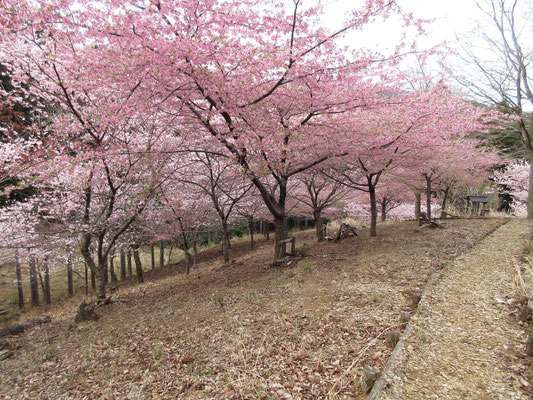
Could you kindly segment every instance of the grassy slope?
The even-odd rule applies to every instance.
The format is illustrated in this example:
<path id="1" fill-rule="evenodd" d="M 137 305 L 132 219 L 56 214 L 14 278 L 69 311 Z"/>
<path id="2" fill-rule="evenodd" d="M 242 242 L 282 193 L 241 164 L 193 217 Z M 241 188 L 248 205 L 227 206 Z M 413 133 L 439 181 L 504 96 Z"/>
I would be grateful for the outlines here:
<path id="1" fill-rule="evenodd" d="M 246 251 L 246 242 L 233 246 L 235 263 L 223 266 L 214 249 L 203 253 L 199 267 L 188 277 L 169 273 L 170 268 L 156 271 L 146 284 L 127 287 L 118 292 L 128 303 L 115 303 L 101 310 L 101 320 L 75 326 L 71 323 L 77 303 L 67 302 L 53 310 L 54 322 L 9 341 L 12 347 L 20 346 L 14 358 L 2 362 L 0 377 L 5 387 L 0 398 L 111 398 L 258 399 L 281 398 L 361 398 L 358 383 L 359 373 L 365 365 L 382 366 L 390 352 L 384 340 L 386 330 L 398 330 L 398 313 L 414 309 L 414 296 L 421 291 L 430 273 L 479 240 L 503 220 L 453 220 L 447 229 L 414 233 L 415 225 L 409 222 L 383 225 L 377 238 L 369 238 L 366 234 L 337 243 L 316 244 L 310 231 L 298 234 L 299 247 L 306 247 L 306 257 L 295 266 L 276 269 L 269 267 L 272 248 L 261 244 L 252 252 Z"/>
<path id="2" fill-rule="evenodd" d="M 21 314 L 21 312 L 18 308 L 18 295 L 16 281 L 15 262 L 9 261 L 0 265 L 0 310 L 9 308 L 10 312 L 4 319 L 10 319 Z M 50 278 L 52 301 L 51 309 L 54 309 L 59 299 L 59 304 L 68 297 L 67 274 L 66 267 L 63 263 L 63 259 L 59 257 L 51 260 L 51 271 Z M 23 280 L 23 289 L 25 302 L 27 306 L 22 312 L 28 311 L 30 302 L 30 294 L 29 273 L 27 263 L 27 252 L 21 249 L 21 269 Z M 85 273 L 83 264 L 79 263 L 74 265 L 73 279 L 75 292 L 77 298 L 83 297 L 85 293 Z M 170 253 L 168 246 L 164 250 L 164 265 L 179 263 L 184 258 L 181 250 L 174 247 Z M 144 272 L 151 270 L 151 256 L 149 246 L 141 249 L 140 254 Z M 2 250 L 2 254 L 4 259 L 12 258 L 14 251 L 10 250 Z M 116 275 L 120 277 L 120 262 L 118 256 L 114 261 Z M 156 244 L 155 253 L 155 260 L 156 268 L 159 268 L 159 248 Z M 89 291 L 92 293 L 90 278 L 89 276 Z M 135 265 L 131 266 L 135 275 Z M 43 295 L 40 288 L 41 301 Z M 58 254 L 60 257 L 64 254 Z"/>

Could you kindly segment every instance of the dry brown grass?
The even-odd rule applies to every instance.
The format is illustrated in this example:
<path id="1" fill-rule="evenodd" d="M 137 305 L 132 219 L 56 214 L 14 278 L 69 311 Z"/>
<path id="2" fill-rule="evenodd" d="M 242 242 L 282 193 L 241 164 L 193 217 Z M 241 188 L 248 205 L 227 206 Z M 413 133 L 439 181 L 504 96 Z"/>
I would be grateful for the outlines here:
<path id="1" fill-rule="evenodd" d="M 0 398 L 30 398 L 245 399 L 316 399 L 320 398 L 361 399 L 358 382 L 361 370 L 366 364 L 382 367 L 390 352 L 379 333 L 397 326 L 400 312 L 414 309 L 414 295 L 421 291 L 429 275 L 479 240 L 503 221 L 488 220 L 453 220 L 447 229 L 415 233 L 416 222 L 393 223 L 379 230 L 378 237 L 370 238 L 365 234 L 336 243 L 316 243 L 312 231 L 297 232 L 297 247 L 305 249 L 305 257 L 295 267 L 271 268 L 272 244 L 261 242 L 250 252 L 246 240 L 233 244 L 231 265 L 223 265 L 216 248 L 203 252 L 190 276 L 175 273 L 181 266 L 148 272 L 146 285 L 123 286 L 118 295 L 129 302 L 112 304 L 102 309 L 100 321 L 72 325 L 77 302 L 69 302 L 52 311 L 54 322 L 10 340 L 11 346 L 17 348 L 16 355 L 3 363 L 0 376 L 5 388 Z"/>
<path id="2" fill-rule="evenodd" d="M 530 257 L 525 257 L 522 263 L 515 259 L 510 260 L 509 263 L 512 265 L 514 273 L 514 281 L 517 293 L 520 300 L 525 303 L 533 298 L 533 294 L 528 288 L 528 282 L 531 282 L 533 278 L 533 259 Z"/>

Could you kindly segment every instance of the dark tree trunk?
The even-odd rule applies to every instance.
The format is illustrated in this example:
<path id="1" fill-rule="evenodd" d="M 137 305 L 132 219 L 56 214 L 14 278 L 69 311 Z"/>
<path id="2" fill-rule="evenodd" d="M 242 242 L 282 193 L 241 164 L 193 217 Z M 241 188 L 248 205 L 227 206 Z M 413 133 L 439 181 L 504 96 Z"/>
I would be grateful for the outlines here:
<path id="1" fill-rule="evenodd" d="M 138 283 L 144 283 L 144 277 L 143 272 L 142 265 L 139 253 L 139 246 L 134 246 L 133 249 L 133 256 L 135 264 Z"/>
<path id="2" fill-rule="evenodd" d="M 151 269 L 153 270 L 155 267 L 155 244 L 152 243 L 151 246 Z"/>
<path id="3" fill-rule="evenodd" d="M 159 266 L 160 268 L 164 266 L 164 244 L 163 240 L 160 240 L 159 245 Z"/>
<path id="4" fill-rule="evenodd" d="M 121 280 L 124 280 L 126 277 L 126 257 L 125 252 L 122 248 L 120 251 L 120 274 Z"/>
<path id="5" fill-rule="evenodd" d="M 128 248 L 127 255 L 127 266 L 128 276 L 130 276 L 133 274 L 132 265 L 132 253 L 131 248 Z"/>
<path id="6" fill-rule="evenodd" d="M 68 296 L 71 297 L 74 295 L 73 272 L 72 257 L 72 252 L 70 246 L 67 246 L 66 250 L 67 254 L 67 269 L 68 291 Z"/>
<path id="7" fill-rule="evenodd" d="M 50 283 L 49 268 L 49 264 L 48 257 L 45 257 L 44 262 L 43 260 L 44 274 L 44 294 L 46 305 L 51 304 L 51 298 Z"/>
<path id="8" fill-rule="evenodd" d="M 370 236 L 373 237 L 377 236 L 377 206 L 375 188 L 372 184 L 369 184 L 369 193 L 370 203 L 371 215 L 370 232 Z"/>
<path id="9" fill-rule="evenodd" d="M 426 205 L 427 221 L 431 221 L 432 218 L 431 213 L 431 189 L 432 191 L 431 184 L 431 177 L 427 176 L 425 177 L 426 181 Z"/>
<path id="10" fill-rule="evenodd" d="M 197 240 L 195 239 L 193 242 L 193 258 L 192 265 L 195 266 L 197 262 L 198 250 L 197 244 Z"/>
<path id="11" fill-rule="evenodd" d="M 39 301 L 39 292 L 37 276 L 36 263 L 35 256 L 29 248 L 29 270 L 30 278 L 31 300 L 32 306 L 39 306 L 40 302 Z"/>
<path id="12" fill-rule="evenodd" d="M 24 304 L 23 287 L 21 269 L 21 267 L 19 255 L 19 250 L 18 247 L 15 251 L 16 274 L 17 278 L 18 298 L 19 309 L 20 308 L 24 308 L 25 302 Z"/>
<path id="13" fill-rule="evenodd" d="M 441 210 L 441 214 L 440 218 L 443 219 L 446 217 L 445 210 L 447 203 L 448 194 L 450 189 L 448 186 L 443 192 L 443 198 Z"/>
<path id="14" fill-rule="evenodd" d="M 420 219 L 421 213 L 421 193 L 417 191 L 415 193 L 415 219 L 418 221 Z"/>
<path id="15" fill-rule="evenodd" d="M 188 275 L 190 274 L 191 262 L 191 256 L 187 248 L 186 250 L 185 248 L 184 252 L 185 258 L 185 262 L 186 274 Z"/>
<path id="16" fill-rule="evenodd" d="M 107 278 L 106 280 L 107 268 L 107 258 L 100 254 L 99 253 L 98 260 L 98 266 L 94 275 L 96 276 L 97 283 L 96 288 L 96 296 L 98 300 L 104 300 L 106 297 L 106 286 Z"/>
<path id="17" fill-rule="evenodd" d="M 270 236 L 270 222 L 267 222 L 266 225 L 265 236 L 267 241 L 269 240 Z"/>
<path id="18" fill-rule="evenodd" d="M 110 255 L 109 258 L 109 267 L 111 278 L 111 282 L 113 285 L 117 283 L 118 280 L 115 272 L 114 263 L 115 255 Z"/>
<path id="19" fill-rule="evenodd" d="M 221 246 L 224 262 L 227 263 L 229 262 L 229 236 L 228 227 L 226 221 L 223 221 L 221 225 L 221 230 L 222 228 L 221 235 L 222 235 L 221 242 Z"/>
<path id="20" fill-rule="evenodd" d="M 288 236 L 286 215 L 282 217 L 275 217 L 275 261 L 276 261 L 286 256 L 286 244 L 280 242 L 287 239 Z"/>
<path id="21" fill-rule="evenodd" d="M 106 286 L 109 282 L 109 268 L 108 261 L 107 257 L 105 261 L 104 276 L 104 283 Z"/>
<path id="22" fill-rule="evenodd" d="M 94 290 L 96 290 L 96 278 L 94 270 L 91 267 L 90 271 L 91 279 L 91 288 Z"/>
<path id="23" fill-rule="evenodd" d="M 324 230 L 323 225 L 323 219 L 321 215 L 321 210 L 319 209 L 315 209 L 313 213 L 314 218 L 315 222 L 315 227 L 317 239 L 320 242 L 325 240 Z"/>
<path id="24" fill-rule="evenodd" d="M 87 298 L 88 294 L 88 267 L 87 262 L 84 262 L 85 272 L 85 295 Z"/>
<path id="25" fill-rule="evenodd" d="M 175 245 L 171 244 L 169 250 L 167 258 L 167 265 L 171 266 L 171 257 L 174 246 Z"/>
<path id="26" fill-rule="evenodd" d="M 97 248 L 95 254 L 91 250 L 91 242 L 93 237 L 89 234 L 83 234 L 80 249 L 86 264 L 91 273 L 91 284 L 96 293 L 97 300 L 102 300 L 106 298 L 106 281 L 108 255 L 108 251 L 104 252 L 102 248 L 103 236 L 100 236 L 97 241 Z"/>
<path id="27" fill-rule="evenodd" d="M 252 250 L 254 247 L 254 231 L 255 229 L 253 216 L 248 218 L 248 223 L 250 234 L 250 246 Z"/>

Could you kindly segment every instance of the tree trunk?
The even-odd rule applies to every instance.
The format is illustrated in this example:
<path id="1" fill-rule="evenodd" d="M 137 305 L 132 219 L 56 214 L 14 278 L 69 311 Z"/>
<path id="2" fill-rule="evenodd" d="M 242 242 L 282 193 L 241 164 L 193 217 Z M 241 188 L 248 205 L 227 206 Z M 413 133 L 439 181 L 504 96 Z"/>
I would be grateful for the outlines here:
<path id="1" fill-rule="evenodd" d="M 85 295 L 87 298 L 88 294 L 88 267 L 87 262 L 84 262 L 85 272 Z"/>
<path id="2" fill-rule="evenodd" d="M 70 246 L 67 246 L 66 250 L 67 254 L 67 270 L 68 290 L 68 296 L 71 297 L 74 295 L 73 274 L 72 256 L 72 252 Z"/>
<path id="3" fill-rule="evenodd" d="M 371 215 L 370 232 L 370 236 L 373 237 L 377 236 L 377 205 L 376 198 L 375 187 L 370 184 L 369 187 L 369 193 L 370 203 Z"/>
<path id="4" fill-rule="evenodd" d="M 107 261 L 107 254 L 104 256 L 102 249 L 102 243 L 103 239 L 101 236 L 98 242 L 100 243 L 95 254 L 91 250 L 91 244 L 92 238 L 90 234 L 83 234 L 80 249 L 86 265 L 91 273 L 91 281 L 93 289 L 95 289 L 97 299 L 102 300 L 106 298 L 106 283 Z"/>
<path id="5" fill-rule="evenodd" d="M 49 266 L 48 257 L 45 257 L 43 262 L 44 270 L 44 286 L 45 290 L 44 291 L 45 301 L 47 305 L 52 303 L 51 302 L 50 281 L 49 270 Z"/>
<path id="6" fill-rule="evenodd" d="M 186 274 L 188 275 L 190 274 L 191 262 L 191 257 L 189 251 L 188 253 L 188 249 L 186 249 L 184 250 L 185 256 L 185 260 Z"/>
<path id="7" fill-rule="evenodd" d="M 171 266 L 171 257 L 174 245 L 172 244 L 171 243 L 169 250 L 167 258 L 167 265 Z"/>
<path id="8" fill-rule="evenodd" d="M 120 272 L 121 280 L 124 280 L 126 277 L 126 257 L 124 249 L 121 249 L 120 252 Z"/>
<path id="9" fill-rule="evenodd" d="M 426 205 L 427 221 L 431 221 L 432 218 L 431 213 L 431 189 L 432 191 L 431 184 L 431 177 L 427 176 L 425 177 L 426 181 Z"/>
<path id="10" fill-rule="evenodd" d="M 133 247 L 133 256 L 135 264 L 138 283 L 144 283 L 144 277 L 143 272 L 142 265 L 139 253 L 139 246 L 137 245 Z"/>
<path id="11" fill-rule="evenodd" d="M 198 250 L 197 244 L 197 240 L 195 239 L 193 242 L 193 258 L 192 265 L 195 266 L 197 262 Z"/>
<path id="12" fill-rule="evenodd" d="M 418 221 L 420 219 L 421 211 L 421 193 L 417 191 L 415 193 L 415 219 Z"/>
<path id="13" fill-rule="evenodd" d="M 381 222 L 385 222 L 386 220 L 386 209 L 387 201 L 386 199 L 382 199 L 384 200 L 380 203 L 381 207 Z"/>
<path id="14" fill-rule="evenodd" d="M 132 267 L 132 255 L 131 248 L 128 248 L 127 255 L 127 268 L 128 276 L 130 276 L 133 274 Z"/>
<path id="15" fill-rule="evenodd" d="M 268 222 L 264 225 L 266 225 L 265 230 L 265 236 L 267 241 L 269 240 L 270 236 L 270 222 Z"/>
<path id="16" fill-rule="evenodd" d="M 321 214 L 321 210 L 319 209 L 315 209 L 313 213 L 314 218 L 315 222 L 315 227 L 317 239 L 320 242 L 325 240 L 325 238 L 323 226 L 323 220 Z"/>
<path id="17" fill-rule="evenodd" d="M 118 280 L 115 271 L 114 264 L 114 260 L 115 256 L 114 255 L 110 255 L 109 258 L 109 267 L 111 278 L 111 282 L 113 285 L 117 283 Z"/>
<path id="18" fill-rule="evenodd" d="M 229 235 L 227 223 L 224 220 L 221 225 L 222 230 L 221 233 L 222 236 L 221 241 L 221 246 L 224 262 L 227 263 L 229 262 Z"/>
<path id="19" fill-rule="evenodd" d="M 447 187 L 443 192 L 444 193 L 443 198 L 441 209 L 441 214 L 440 218 L 443 219 L 446 217 L 445 210 L 447 203 L 447 201 L 449 190 L 451 188 Z"/>
<path id="20" fill-rule="evenodd" d="M 253 217 L 249 217 L 248 223 L 250 234 L 250 248 L 253 249 L 254 247 L 254 227 L 255 229 Z"/>
<path id="21" fill-rule="evenodd" d="M 47 298 L 46 297 L 46 291 L 43 279 L 41 272 L 41 267 L 38 260 L 36 262 L 36 267 L 37 273 L 41 287 L 43 295 L 43 299 Z"/>
<path id="22" fill-rule="evenodd" d="M 18 247 L 15 251 L 16 274 L 17 278 L 18 298 L 19 309 L 20 308 L 24 308 L 25 302 L 24 304 L 23 287 L 20 261 L 19 254 L 19 250 Z"/>
<path id="23" fill-rule="evenodd" d="M 91 288 L 94 290 L 96 290 L 96 278 L 94 270 L 91 267 L 90 271 L 91 279 Z"/>
<path id="24" fill-rule="evenodd" d="M 37 276 L 35 256 L 31 250 L 32 249 L 28 249 L 29 255 L 29 270 L 30 278 L 31 300 L 32 306 L 39 306 L 39 292 Z"/>
<path id="25" fill-rule="evenodd" d="M 109 269 L 108 260 L 107 257 L 105 261 L 104 276 L 104 284 L 107 285 L 108 285 L 109 281 Z"/>
<path id="26" fill-rule="evenodd" d="M 274 221 L 275 227 L 275 261 L 276 261 L 286 256 L 286 245 L 279 242 L 286 240 L 288 235 L 286 215 L 282 217 L 276 216 Z"/>
<path id="27" fill-rule="evenodd" d="M 95 274 L 97 282 L 96 289 L 96 296 L 98 300 L 104 300 L 106 297 L 106 284 L 107 278 L 106 280 L 107 266 L 107 257 L 103 257 L 103 255 L 98 255 L 98 265 Z"/>
<path id="28" fill-rule="evenodd" d="M 153 242 L 151 245 L 151 269 L 153 270 L 155 267 L 155 245 Z"/>
<path id="29" fill-rule="evenodd" d="M 164 266 L 164 244 L 163 240 L 160 240 L 159 245 L 159 266 L 160 268 Z"/>

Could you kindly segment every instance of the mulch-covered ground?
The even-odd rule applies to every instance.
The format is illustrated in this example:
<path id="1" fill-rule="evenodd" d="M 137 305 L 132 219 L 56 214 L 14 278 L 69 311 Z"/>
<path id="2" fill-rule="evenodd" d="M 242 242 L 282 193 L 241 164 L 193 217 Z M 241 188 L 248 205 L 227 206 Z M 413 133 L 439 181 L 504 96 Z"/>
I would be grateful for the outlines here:
<path id="1" fill-rule="evenodd" d="M 524 400 L 533 398 L 531 383 L 532 359 L 524 354 L 527 332 L 517 319 L 519 300 L 514 282 L 513 257 L 520 254 L 526 241 L 530 237 L 529 220 L 513 220 L 485 239 L 481 243 L 446 267 L 428 291 L 427 297 L 421 302 L 413 322 L 413 332 L 404 343 L 404 356 L 390 376 L 390 386 L 380 398 L 384 400 L 423 399 L 454 400 L 458 399 L 471 400 L 485 399 Z"/>
<path id="2" fill-rule="evenodd" d="M 261 244 L 253 251 L 245 251 L 245 245 L 232 257 L 235 261 L 230 265 L 206 256 L 190 276 L 160 272 L 145 284 L 123 288 L 117 295 L 128 302 L 108 304 L 99 311 L 100 320 L 76 325 L 72 323 L 78 303 L 72 302 L 52 311 L 53 322 L 8 339 L 15 356 L 0 362 L 1 399 L 58 399 L 275 399 L 364 398 L 359 385 L 360 372 L 367 364 L 382 368 L 392 350 L 385 343 L 386 333 L 393 330 L 401 331 L 399 316 L 402 311 L 411 311 L 430 274 L 475 244 L 505 221 L 499 219 L 449 220 L 447 228 L 415 232 L 416 223 L 408 222 L 381 225 L 376 238 L 370 238 L 367 233 L 335 243 L 317 244 L 311 231 L 298 233 L 298 248 L 305 248 L 305 256 L 296 266 L 271 268 L 272 244 Z"/>

